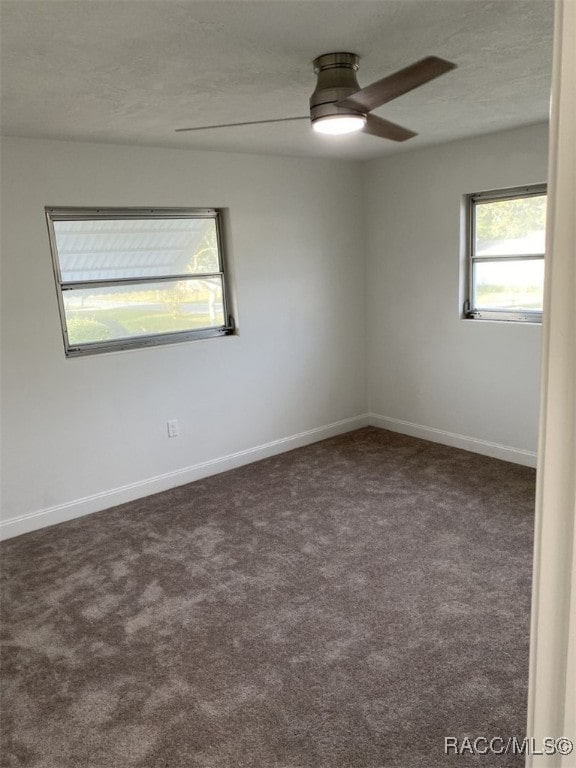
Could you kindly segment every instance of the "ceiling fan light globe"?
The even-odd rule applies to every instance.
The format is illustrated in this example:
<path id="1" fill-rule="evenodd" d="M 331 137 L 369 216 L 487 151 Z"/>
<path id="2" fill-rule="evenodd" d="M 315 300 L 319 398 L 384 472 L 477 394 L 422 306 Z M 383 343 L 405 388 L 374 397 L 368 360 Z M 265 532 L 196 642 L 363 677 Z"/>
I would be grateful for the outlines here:
<path id="1" fill-rule="evenodd" d="M 317 118 L 312 124 L 312 126 L 315 132 L 327 135 L 343 135 L 359 131 L 363 128 L 366 123 L 366 116 L 358 114 L 359 115 L 336 115 Z"/>

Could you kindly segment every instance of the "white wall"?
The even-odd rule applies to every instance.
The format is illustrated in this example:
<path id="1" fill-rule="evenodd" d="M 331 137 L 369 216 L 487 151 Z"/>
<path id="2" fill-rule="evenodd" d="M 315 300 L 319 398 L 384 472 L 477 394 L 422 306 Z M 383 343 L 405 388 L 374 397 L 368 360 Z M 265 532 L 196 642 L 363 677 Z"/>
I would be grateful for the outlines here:
<path id="1" fill-rule="evenodd" d="M 397 430 L 529 464 L 534 463 L 538 414 L 540 326 L 460 320 L 460 202 L 465 193 L 546 180 L 547 132 L 543 125 L 393 155 L 370 164 L 15 139 L 2 140 L 2 354 L 3 534 L 12 535 L 100 509 L 367 423 Z M 44 212 L 44 206 L 211 206 L 229 208 L 231 254 L 239 336 L 73 359 L 64 357 Z M 181 437 L 167 439 L 166 420 L 180 420 Z"/>
<path id="2" fill-rule="evenodd" d="M 5 535 L 13 535 L 191 480 L 199 476 L 360 425 L 366 404 L 363 230 L 360 166 L 350 163 L 5 138 L 2 147 L 2 296 L 3 514 Z M 44 211 L 44 206 L 209 206 L 229 208 L 231 257 L 239 336 L 73 359 L 64 356 Z M 181 425 L 181 437 L 168 440 L 165 421 L 176 417 Z M 274 443 L 304 432 L 297 440 Z"/>
<path id="3" fill-rule="evenodd" d="M 390 156 L 366 166 L 365 190 L 368 240 L 368 325 L 369 407 L 373 423 L 410 434 L 533 465 L 537 439 L 541 326 L 460 319 L 462 296 L 458 270 L 462 256 L 460 208 L 464 194 L 547 181 L 547 127 L 533 126 Z"/>

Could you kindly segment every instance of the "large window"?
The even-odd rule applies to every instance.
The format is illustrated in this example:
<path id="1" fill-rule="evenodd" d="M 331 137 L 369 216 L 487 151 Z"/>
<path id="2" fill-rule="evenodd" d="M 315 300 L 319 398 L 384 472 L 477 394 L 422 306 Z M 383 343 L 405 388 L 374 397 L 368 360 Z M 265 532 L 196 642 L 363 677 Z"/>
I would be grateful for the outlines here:
<path id="1" fill-rule="evenodd" d="M 70 356 L 231 334 L 234 321 L 229 313 L 222 247 L 220 211 L 213 209 L 75 209 L 46 208 L 66 354 Z"/>
<path id="2" fill-rule="evenodd" d="M 540 322 L 542 315 L 546 218 L 546 185 L 480 193 L 468 196 L 468 295 L 464 307 L 464 315 L 469 318 Z"/>

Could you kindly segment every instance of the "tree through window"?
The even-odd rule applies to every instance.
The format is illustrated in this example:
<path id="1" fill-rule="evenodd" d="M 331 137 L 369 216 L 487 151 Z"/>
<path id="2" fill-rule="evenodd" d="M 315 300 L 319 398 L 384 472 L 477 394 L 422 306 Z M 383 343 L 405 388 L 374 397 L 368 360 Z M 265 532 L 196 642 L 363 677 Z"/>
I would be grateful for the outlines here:
<path id="1" fill-rule="evenodd" d="M 469 232 L 469 256 L 468 260 L 469 278 L 469 292 L 465 307 L 465 316 L 473 318 L 540 322 L 542 315 L 546 221 L 546 186 L 539 185 L 525 188 L 482 193 L 468 196 Z"/>
<path id="2" fill-rule="evenodd" d="M 74 355 L 224 335 L 233 333 L 233 322 L 228 309 L 219 211 L 214 209 L 68 209 L 46 208 L 66 354 Z"/>

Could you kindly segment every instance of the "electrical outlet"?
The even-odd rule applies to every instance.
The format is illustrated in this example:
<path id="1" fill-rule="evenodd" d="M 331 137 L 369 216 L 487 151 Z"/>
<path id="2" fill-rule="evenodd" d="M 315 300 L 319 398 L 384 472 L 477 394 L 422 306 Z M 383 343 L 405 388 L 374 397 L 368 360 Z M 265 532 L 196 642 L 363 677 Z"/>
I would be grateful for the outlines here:
<path id="1" fill-rule="evenodd" d="M 179 434 L 179 425 L 178 420 L 175 419 L 167 421 L 167 432 L 169 438 L 177 437 Z"/>

